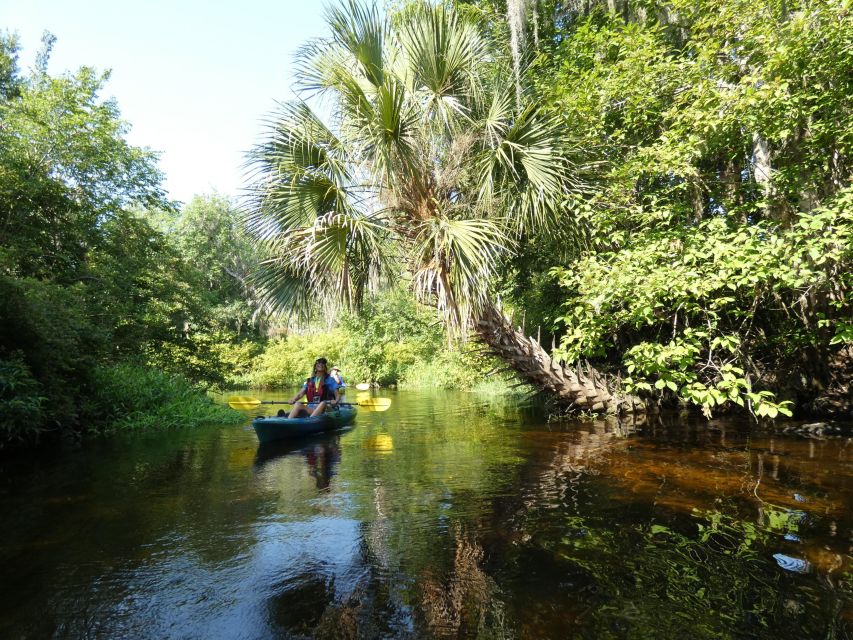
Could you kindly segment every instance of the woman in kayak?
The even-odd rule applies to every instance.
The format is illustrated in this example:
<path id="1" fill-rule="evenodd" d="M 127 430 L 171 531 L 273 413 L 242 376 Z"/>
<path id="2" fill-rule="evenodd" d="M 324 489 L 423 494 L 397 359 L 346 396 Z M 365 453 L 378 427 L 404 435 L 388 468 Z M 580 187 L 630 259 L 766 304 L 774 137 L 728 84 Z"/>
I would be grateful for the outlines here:
<path id="1" fill-rule="evenodd" d="M 333 377 L 329 375 L 327 368 L 327 360 L 319 357 L 314 364 L 313 375 L 307 379 L 301 389 L 289 403 L 294 405 L 288 417 L 293 418 L 301 417 L 308 412 L 308 407 L 298 400 L 304 396 L 309 405 L 317 404 L 311 413 L 311 417 L 320 415 L 330 407 L 336 407 L 340 400 L 340 393 L 337 383 Z"/>

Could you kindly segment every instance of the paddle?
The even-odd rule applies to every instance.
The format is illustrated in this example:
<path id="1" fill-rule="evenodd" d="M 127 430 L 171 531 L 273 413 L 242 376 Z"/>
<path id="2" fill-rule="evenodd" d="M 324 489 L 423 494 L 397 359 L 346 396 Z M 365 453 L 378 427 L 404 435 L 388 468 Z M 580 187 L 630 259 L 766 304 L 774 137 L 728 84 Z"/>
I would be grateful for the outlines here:
<path id="1" fill-rule="evenodd" d="M 253 397 L 239 396 L 230 398 L 228 403 L 233 409 L 248 410 L 255 409 L 264 404 L 273 404 L 292 405 L 293 403 L 282 401 L 264 401 Z M 391 400 L 387 398 L 371 398 L 354 402 L 345 402 L 340 404 L 351 404 L 366 408 L 369 411 L 375 411 L 379 412 L 387 410 L 391 404 Z"/>

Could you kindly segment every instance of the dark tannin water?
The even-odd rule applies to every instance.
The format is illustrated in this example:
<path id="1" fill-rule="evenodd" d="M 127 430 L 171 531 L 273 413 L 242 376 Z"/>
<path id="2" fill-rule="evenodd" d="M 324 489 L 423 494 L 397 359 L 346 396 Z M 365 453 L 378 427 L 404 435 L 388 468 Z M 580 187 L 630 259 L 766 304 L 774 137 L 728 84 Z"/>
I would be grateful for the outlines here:
<path id="1" fill-rule="evenodd" d="M 350 431 L 263 449 L 249 426 L 167 431 L 91 442 L 78 449 L 4 458 L 0 464 L 0 502 L 3 524 L 0 540 L 0 638 L 299 638 L 853 638 L 853 574 L 851 570 L 853 471 L 850 440 L 780 436 L 744 423 L 665 420 L 639 426 L 606 421 L 549 425 L 532 410 L 470 394 L 399 392 L 387 413 L 361 413 Z"/>

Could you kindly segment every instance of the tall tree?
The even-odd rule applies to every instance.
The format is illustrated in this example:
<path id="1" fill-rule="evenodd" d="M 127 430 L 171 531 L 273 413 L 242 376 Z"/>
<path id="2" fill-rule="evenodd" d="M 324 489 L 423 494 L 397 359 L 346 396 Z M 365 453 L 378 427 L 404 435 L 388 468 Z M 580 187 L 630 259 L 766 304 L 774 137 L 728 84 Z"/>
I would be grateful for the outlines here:
<path id="1" fill-rule="evenodd" d="M 17 71 L 17 38 L 0 34 L 0 248 L 0 266 L 13 275 L 35 277 L 69 282 L 80 276 L 88 248 L 97 242 L 104 220 L 120 209 L 135 205 L 167 206 L 161 184 L 162 175 L 156 165 L 156 155 L 149 150 L 131 146 L 124 137 L 130 127 L 121 118 L 114 100 L 102 100 L 99 95 L 109 75 L 87 67 L 59 76 L 49 76 L 45 69 L 54 38 L 46 33 L 36 67 L 29 76 L 21 77 Z"/>
<path id="2" fill-rule="evenodd" d="M 617 410 L 623 403 L 594 372 L 579 374 L 552 360 L 537 342 L 514 330 L 495 302 L 490 285 L 519 242 L 530 233 L 565 233 L 576 226 L 571 211 L 580 190 L 555 120 L 514 94 L 511 69 L 494 66 L 503 64 L 475 21 L 449 7 L 416 1 L 386 18 L 374 7 L 351 2 L 327 12 L 329 37 L 307 43 L 300 56 L 302 93 L 323 98 L 332 110 L 328 125 L 302 100 L 284 105 L 272 121 L 267 139 L 253 151 L 252 164 L 257 173 L 254 204 L 247 221 L 257 238 L 271 247 L 276 256 L 265 263 L 258 282 L 273 310 L 307 310 L 315 299 L 335 296 L 346 304 L 359 305 L 367 288 L 400 274 L 401 262 L 419 299 L 435 305 L 451 329 L 461 332 L 472 326 L 491 349 L 524 376 L 568 403 L 598 410 Z"/>

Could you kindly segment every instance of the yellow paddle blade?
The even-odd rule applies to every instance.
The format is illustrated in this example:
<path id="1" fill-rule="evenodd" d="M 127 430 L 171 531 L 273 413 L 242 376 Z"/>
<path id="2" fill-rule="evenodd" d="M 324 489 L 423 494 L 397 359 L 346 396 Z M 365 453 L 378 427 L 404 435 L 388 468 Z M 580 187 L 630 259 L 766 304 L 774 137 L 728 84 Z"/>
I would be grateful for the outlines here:
<path id="1" fill-rule="evenodd" d="M 370 399 L 360 400 L 356 403 L 359 407 L 363 407 L 369 411 L 374 411 L 378 412 L 385 411 L 391 406 L 391 400 L 387 398 L 368 398 Z"/>
<path id="2" fill-rule="evenodd" d="M 228 403 L 232 408 L 240 410 L 250 410 L 259 407 L 262 403 L 259 399 L 251 397 L 241 396 L 230 397 Z"/>

